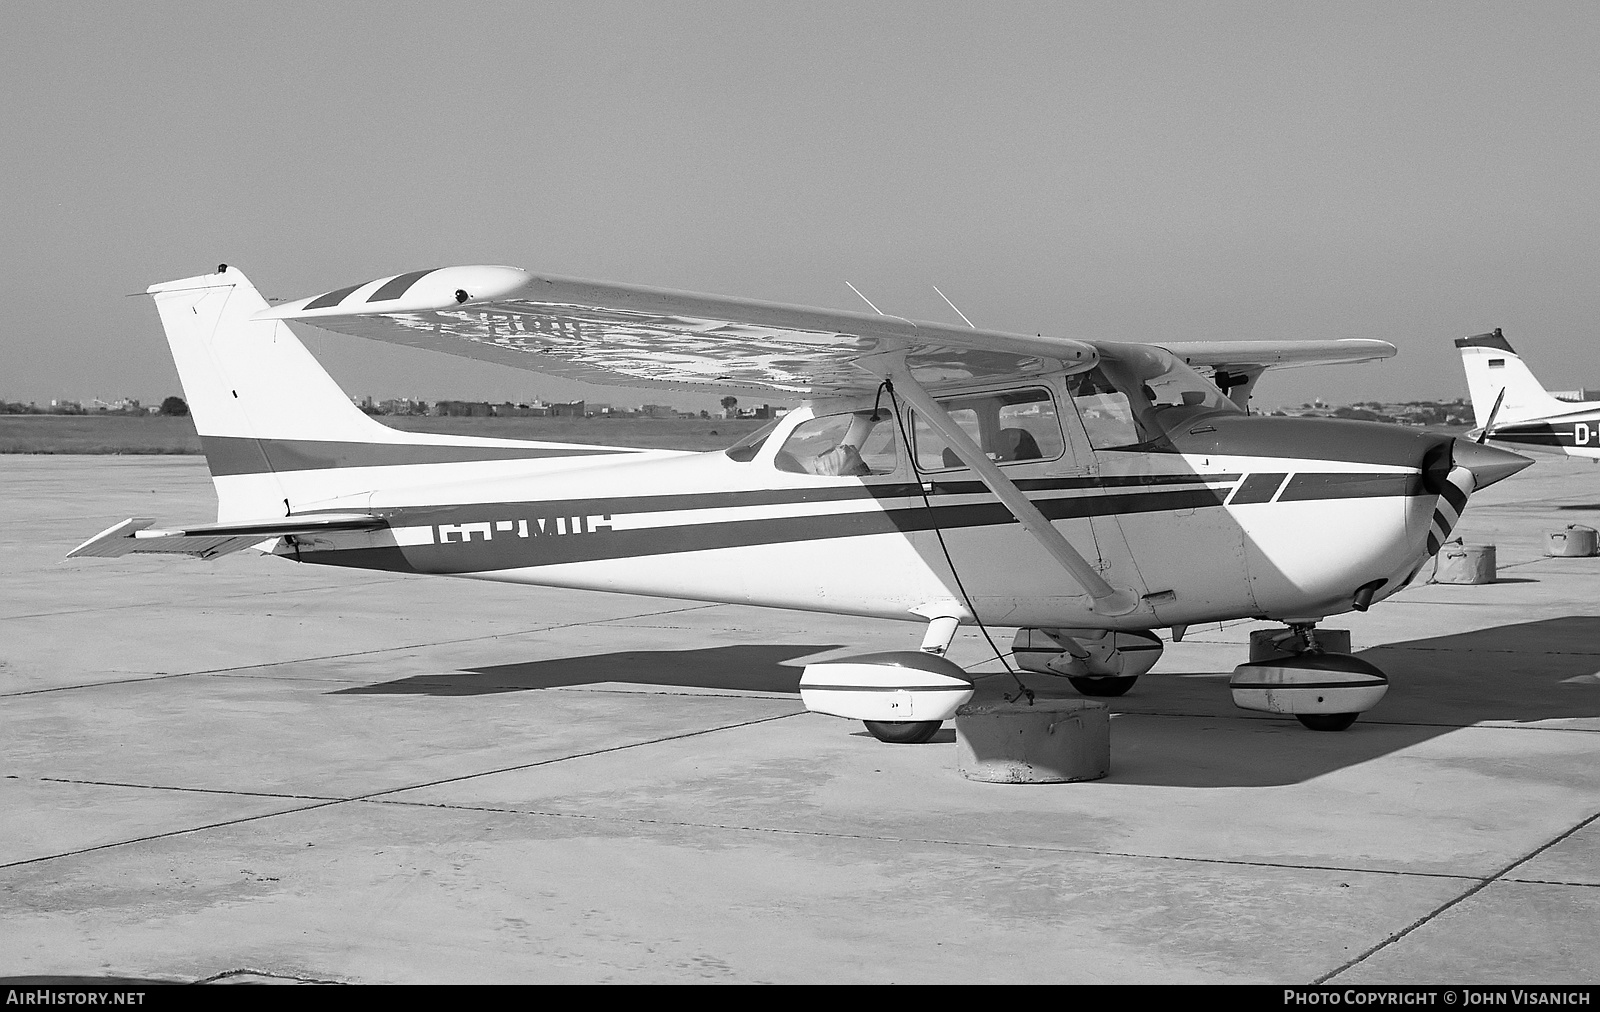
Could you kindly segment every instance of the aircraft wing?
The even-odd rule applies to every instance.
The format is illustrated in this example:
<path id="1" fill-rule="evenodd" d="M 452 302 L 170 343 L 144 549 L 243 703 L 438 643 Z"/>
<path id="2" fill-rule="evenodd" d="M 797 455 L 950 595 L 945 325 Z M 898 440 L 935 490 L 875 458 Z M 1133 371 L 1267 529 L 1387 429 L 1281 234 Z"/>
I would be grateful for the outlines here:
<path id="1" fill-rule="evenodd" d="M 1373 339 L 1341 339 L 1337 340 L 1272 341 L 1231 341 L 1158 343 L 1161 347 L 1181 357 L 1192 366 L 1241 372 L 1275 366 L 1279 367 L 1359 363 L 1393 357 L 1398 351 L 1392 343 Z"/>
<path id="2" fill-rule="evenodd" d="M 132 554 L 181 554 L 207 559 L 234 552 L 286 535 L 311 535 L 323 532 L 369 530 L 384 527 L 384 519 L 368 514 L 323 514 L 312 516 L 279 518 L 266 520 L 193 525 L 180 529 L 153 529 L 154 520 L 150 518 L 129 518 L 100 533 L 68 553 L 67 558 L 90 557 L 112 558 Z"/>
<path id="3" fill-rule="evenodd" d="M 1058 361 L 1072 368 L 1090 368 L 1099 357 L 1092 344 L 1070 338 L 1023 335 L 912 321 L 897 317 L 810 308 L 538 274 L 511 267 L 467 266 L 420 271 L 384 278 L 271 307 L 256 318 L 303 322 L 336 332 L 506 364 L 539 372 L 613 386 L 667 386 L 712 391 L 772 392 L 790 395 L 871 392 L 880 378 L 852 364 L 869 355 L 902 352 L 921 383 L 932 384 L 1048 370 Z"/>
<path id="4" fill-rule="evenodd" d="M 1166 343 L 1159 345 L 1210 376 L 1213 382 L 1241 408 L 1247 407 L 1257 381 L 1268 368 L 1356 363 L 1386 359 L 1394 356 L 1398 350 L 1390 342 L 1372 339 L 1339 339 L 1334 340 L 1276 341 L 1227 341 Z"/>

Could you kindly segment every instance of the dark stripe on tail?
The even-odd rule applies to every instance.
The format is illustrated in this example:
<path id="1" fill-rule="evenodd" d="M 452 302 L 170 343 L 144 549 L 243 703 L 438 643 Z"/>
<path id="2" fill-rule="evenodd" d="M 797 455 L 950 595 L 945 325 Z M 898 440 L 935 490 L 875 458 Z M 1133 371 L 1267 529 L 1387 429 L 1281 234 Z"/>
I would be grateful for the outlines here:
<path id="1" fill-rule="evenodd" d="M 265 439 L 201 435 L 202 448 L 213 476 L 363 467 L 507 460 L 527 460 L 597 455 L 629 454 L 636 451 L 616 448 L 556 448 L 497 446 L 478 446 Z"/>

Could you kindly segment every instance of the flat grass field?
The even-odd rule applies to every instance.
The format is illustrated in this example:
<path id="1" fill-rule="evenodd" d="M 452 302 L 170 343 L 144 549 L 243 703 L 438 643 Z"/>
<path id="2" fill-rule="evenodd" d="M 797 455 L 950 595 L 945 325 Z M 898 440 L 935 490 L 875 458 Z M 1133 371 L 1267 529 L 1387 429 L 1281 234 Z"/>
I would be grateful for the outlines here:
<path id="1" fill-rule="evenodd" d="M 720 450 L 767 423 L 759 420 L 646 419 L 490 418 L 411 416 L 387 416 L 376 420 L 393 428 L 410 431 L 663 449 Z M 200 442 L 190 417 L 106 415 L 0 415 L 0 454 L 200 454 Z"/>

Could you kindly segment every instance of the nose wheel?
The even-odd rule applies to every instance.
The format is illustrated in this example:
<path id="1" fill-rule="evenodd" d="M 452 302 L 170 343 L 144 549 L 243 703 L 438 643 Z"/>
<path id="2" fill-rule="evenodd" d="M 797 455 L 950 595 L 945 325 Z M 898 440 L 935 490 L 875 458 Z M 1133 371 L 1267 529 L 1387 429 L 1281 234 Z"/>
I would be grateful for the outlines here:
<path id="1" fill-rule="evenodd" d="M 1095 677 L 1069 677 L 1068 681 L 1078 693 L 1085 696 L 1096 697 L 1119 697 L 1128 692 L 1138 680 L 1138 675 L 1130 676 Z"/>
<path id="2" fill-rule="evenodd" d="M 929 742 L 942 727 L 942 721 L 869 721 L 863 721 L 867 730 L 879 741 L 895 744 L 919 744 Z"/>
<path id="3" fill-rule="evenodd" d="M 1375 665 L 1349 654 L 1326 651 L 1311 622 L 1292 622 L 1287 633 L 1269 637 L 1271 649 L 1259 655 L 1252 642 L 1252 656 L 1261 658 L 1237 666 L 1229 683 L 1235 705 L 1250 710 L 1294 716 L 1303 726 L 1314 731 L 1337 732 L 1351 727 L 1361 713 L 1375 706 L 1387 691 L 1388 679 Z"/>
<path id="4" fill-rule="evenodd" d="M 1354 713 L 1340 713 L 1336 714 L 1296 714 L 1297 720 L 1310 730 L 1335 732 L 1344 730 L 1353 725 L 1360 714 Z"/>

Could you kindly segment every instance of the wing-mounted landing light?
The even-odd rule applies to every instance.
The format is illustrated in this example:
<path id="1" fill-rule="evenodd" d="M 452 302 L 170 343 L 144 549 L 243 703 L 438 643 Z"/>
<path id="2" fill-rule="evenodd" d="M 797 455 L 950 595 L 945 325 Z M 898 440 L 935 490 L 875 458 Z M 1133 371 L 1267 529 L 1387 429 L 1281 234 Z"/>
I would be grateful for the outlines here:
<path id="1" fill-rule="evenodd" d="M 506 266 L 470 265 L 415 271 L 338 289 L 316 296 L 278 305 L 256 314 L 258 320 L 314 320 L 322 317 L 447 311 L 476 303 L 500 299 L 524 287 L 529 281 L 529 273 L 519 268 Z"/>

